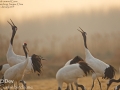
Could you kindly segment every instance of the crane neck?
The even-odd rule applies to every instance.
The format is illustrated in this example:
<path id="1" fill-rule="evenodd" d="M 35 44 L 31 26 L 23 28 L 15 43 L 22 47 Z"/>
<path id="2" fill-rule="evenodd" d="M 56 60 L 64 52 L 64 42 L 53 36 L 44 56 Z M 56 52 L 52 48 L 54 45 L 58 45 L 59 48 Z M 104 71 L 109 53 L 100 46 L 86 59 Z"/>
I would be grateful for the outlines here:
<path id="1" fill-rule="evenodd" d="M 11 39 L 10 42 L 12 46 L 13 44 L 13 40 L 16 33 L 17 32 L 13 30 Z"/>
<path id="2" fill-rule="evenodd" d="M 16 56 L 16 55 L 13 50 L 13 48 L 10 42 L 9 45 L 6 56 L 7 56 L 7 61 L 8 59 L 9 61 L 8 57 L 9 58 L 12 56 Z"/>
<path id="3" fill-rule="evenodd" d="M 29 57 L 29 56 L 24 46 L 23 45 L 23 49 L 25 54 L 26 59 L 24 65 L 26 67 L 28 63 Z"/>
<path id="4" fill-rule="evenodd" d="M 86 40 L 87 39 L 85 34 L 83 35 L 84 43 L 85 48 L 87 48 L 88 50 Z"/>
<path id="5" fill-rule="evenodd" d="M 90 52 L 86 47 L 85 49 L 85 53 L 86 59 L 89 58 L 94 58 Z"/>
<path id="6" fill-rule="evenodd" d="M 85 34 L 81 34 L 83 35 L 84 43 L 85 50 L 86 58 L 94 58 L 90 52 L 87 46 L 87 41 L 86 43 L 87 39 L 86 41 L 87 38 Z"/>
<path id="7" fill-rule="evenodd" d="M 27 52 L 24 46 L 23 47 L 23 48 L 25 55 L 26 59 L 28 55 L 27 56 Z"/>
<path id="8" fill-rule="evenodd" d="M 25 61 L 25 68 L 27 65 L 29 60 L 29 56 L 28 53 Z"/>

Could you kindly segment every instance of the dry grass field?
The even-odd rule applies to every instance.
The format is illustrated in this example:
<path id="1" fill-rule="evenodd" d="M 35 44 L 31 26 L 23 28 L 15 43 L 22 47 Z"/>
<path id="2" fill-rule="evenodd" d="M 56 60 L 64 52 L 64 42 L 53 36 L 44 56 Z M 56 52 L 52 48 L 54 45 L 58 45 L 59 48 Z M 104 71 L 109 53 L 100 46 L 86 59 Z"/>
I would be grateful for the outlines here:
<path id="1" fill-rule="evenodd" d="M 50 41 L 49 46 L 50 47 L 42 45 L 39 41 L 34 41 L 34 45 L 31 40 L 30 42 L 29 40 L 27 41 L 29 50 L 29 55 L 30 57 L 33 53 L 41 55 L 45 58 L 46 58 L 46 61 L 42 61 L 43 67 L 43 71 L 41 76 L 39 77 L 35 74 L 33 74 L 25 75 L 24 80 L 27 82 L 28 88 L 27 90 L 57 90 L 57 82 L 55 78 L 56 72 L 62 67 L 63 67 L 66 62 L 77 55 L 81 56 L 84 60 L 83 56 L 85 58 L 84 49 L 83 43 L 82 36 L 80 40 L 79 34 L 78 36 L 71 37 L 67 39 L 59 45 L 58 40 L 53 39 L 51 38 L 46 41 Z M 89 39 L 88 44 L 90 50 L 92 54 L 92 55 L 109 64 L 110 64 L 116 68 L 118 72 L 118 68 L 120 65 L 120 60 L 119 62 L 120 56 L 120 41 L 119 43 L 120 37 L 120 32 L 117 32 L 119 33 L 114 35 L 110 34 L 100 35 L 98 39 L 97 34 L 94 35 Z M 6 63 L 7 63 L 6 57 L 6 53 L 8 48 L 9 42 L 9 40 L 6 36 L 0 35 L 0 51 L 1 49 L 0 56 L 0 65 Z M 15 38 L 14 46 L 14 50 L 16 54 L 24 55 L 22 47 L 22 43 L 20 42 L 19 38 Z M 87 89 L 88 90 L 90 90 L 92 84 L 92 80 L 91 76 L 90 76 L 83 78 L 79 79 L 79 84 L 83 84 Z M 106 90 L 106 84 L 108 80 L 104 80 L 100 78 L 100 80 L 102 83 L 102 90 Z M 93 90 L 100 90 L 97 80 L 95 82 L 95 86 Z M 117 84 L 113 83 L 110 88 L 109 90 L 114 90 L 114 87 L 119 84 Z M 66 84 L 63 84 L 63 90 L 65 90 Z M 120 75 L 116 75 L 115 79 L 116 78 L 117 80 L 120 76 Z M 92 41 L 90 41 L 90 39 L 95 39 Z M 44 41 L 44 39 L 42 43 L 46 43 Z M 111 36 L 113 36 L 112 40 L 111 37 Z M 1 77 L 2 77 L 1 73 L 0 76 Z M 94 40 L 94 45 L 93 43 Z M 103 44 L 104 42 L 104 46 Z M 79 90 L 81 90 L 80 88 Z"/>
<path id="2" fill-rule="evenodd" d="M 44 79 L 42 80 L 35 80 L 27 81 L 28 89 L 29 90 L 57 90 L 57 85 L 58 87 L 56 79 Z M 92 80 L 91 76 L 87 76 L 89 77 L 80 78 L 78 81 L 80 85 L 81 84 L 85 86 L 87 90 L 90 90 L 92 84 Z M 106 83 L 109 81 L 107 80 L 106 80 L 99 78 L 102 84 L 102 90 L 106 90 Z M 94 89 L 92 90 L 100 90 L 99 85 L 96 79 Z M 109 90 L 114 90 L 114 88 L 117 84 L 118 86 L 118 83 L 114 83 L 110 86 Z M 61 89 L 65 90 L 66 86 L 65 82 L 63 85 L 63 88 Z M 114 78 L 118 79 L 119 77 L 119 75 L 115 75 L 117 76 Z M 79 90 L 81 90 L 80 87 Z"/>
<path id="3" fill-rule="evenodd" d="M 25 81 L 27 82 L 27 90 L 57 90 L 58 86 L 57 81 L 54 77 L 53 79 L 43 79 L 33 80 L 29 80 Z M 91 88 L 92 83 L 92 79 L 91 76 L 86 76 L 88 77 L 80 78 L 78 79 L 78 83 L 84 85 L 87 90 L 90 90 Z M 106 85 L 108 81 L 109 80 L 105 80 L 100 78 L 99 79 L 101 82 L 102 86 L 102 90 L 106 90 Z M 94 89 L 92 90 L 100 90 L 99 85 L 96 79 Z M 115 86 L 116 86 L 120 83 L 112 83 L 112 84 L 109 89 L 110 90 L 114 90 Z M 63 86 L 62 90 L 65 90 L 66 86 L 65 82 L 64 84 L 63 82 Z M 23 86 L 22 85 L 21 83 L 20 85 L 20 90 L 24 90 Z M 115 77 L 117 79 L 118 79 L 120 75 L 117 74 Z M 74 85 L 74 90 L 76 90 L 75 87 Z M 11 90 L 14 90 L 12 87 Z M 81 88 L 78 89 L 81 90 Z"/>

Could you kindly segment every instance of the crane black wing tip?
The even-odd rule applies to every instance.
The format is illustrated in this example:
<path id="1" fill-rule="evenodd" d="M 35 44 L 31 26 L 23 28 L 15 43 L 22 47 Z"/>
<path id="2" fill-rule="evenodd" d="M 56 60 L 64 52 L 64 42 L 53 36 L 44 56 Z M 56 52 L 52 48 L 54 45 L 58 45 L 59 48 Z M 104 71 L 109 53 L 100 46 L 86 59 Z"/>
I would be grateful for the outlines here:
<path id="1" fill-rule="evenodd" d="M 105 76 L 102 78 L 106 79 L 110 79 L 114 78 L 116 70 L 112 65 L 109 65 L 109 67 L 105 69 L 105 74 L 104 72 Z"/>

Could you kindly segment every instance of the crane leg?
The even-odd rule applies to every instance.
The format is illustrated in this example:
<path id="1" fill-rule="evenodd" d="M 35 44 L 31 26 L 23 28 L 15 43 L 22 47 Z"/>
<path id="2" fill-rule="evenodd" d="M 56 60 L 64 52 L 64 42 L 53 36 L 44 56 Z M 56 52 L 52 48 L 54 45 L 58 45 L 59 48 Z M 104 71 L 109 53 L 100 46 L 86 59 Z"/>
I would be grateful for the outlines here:
<path id="1" fill-rule="evenodd" d="M 84 86 L 77 83 L 75 83 L 76 87 L 76 90 L 78 90 L 78 88 L 79 86 L 82 90 L 85 89 Z"/>
<path id="2" fill-rule="evenodd" d="M 67 84 L 67 88 L 64 90 L 71 90 L 69 88 L 69 84 Z"/>
<path id="3" fill-rule="evenodd" d="M 17 81 L 17 90 L 19 90 L 19 81 Z"/>
<path id="4" fill-rule="evenodd" d="M 85 89 L 83 85 L 78 84 L 78 88 L 79 86 L 82 90 L 84 88 Z"/>
<path id="5" fill-rule="evenodd" d="M 77 82 L 74 83 L 76 87 L 76 90 L 78 90 L 78 86 Z"/>
<path id="6" fill-rule="evenodd" d="M 71 86 L 71 90 L 74 90 L 73 87 L 72 83 Z"/>
<path id="7" fill-rule="evenodd" d="M 101 83 L 97 77 L 98 83 L 99 81 L 100 90 L 102 90 Z"/>
<path id="8" fill-rule="evenodd" d="M 94 86 L 94 79 L 93 82 L 91 89 L 92 90 Z"/>
<path id="9" fill-rule="evenodd" d="M 22 80 L 19 82 L 23 84 L 25 90 L 27 90 L 27 85 L 25 81 L 23 80 Z"/>

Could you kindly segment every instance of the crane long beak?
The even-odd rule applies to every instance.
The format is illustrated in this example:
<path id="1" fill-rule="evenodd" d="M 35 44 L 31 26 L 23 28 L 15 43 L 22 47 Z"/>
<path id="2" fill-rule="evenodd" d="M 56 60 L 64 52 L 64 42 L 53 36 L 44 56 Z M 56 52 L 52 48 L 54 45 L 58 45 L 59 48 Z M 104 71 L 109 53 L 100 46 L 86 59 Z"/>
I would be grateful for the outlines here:
<path id="1" fill-rule="evenodd" d="M 80 30 L 78 29 L 76 29 L 82 33 L 84 32 L 79 26 Z"/>
<path id="2" fill-rule="evenodd" d="M 12 26 L 12 25 L 8 20 L 7 22 Z"/>
<path id="3" fill-rule="evenodd" d="M 7 21 L 12 27 L 15 26 L 15 25 L 11 19 L 9 20 L 13 23 L 11 23 L 8 21 Z"/>
<path id="4" fill-rule="evenodd" d="M 82 29 L 83 28 L 78 27 L 83 31 L 84 32 Z"/>
<path id="5" fill-rule="evenodd" d="M 80 30 L 78 29 L 76 29 L 82 33 L 85 33 L 87 36 L 87 33 L 83 31 L 83 29 L 79 27 L 80 29 Z"/>
<path id="6" fill-rule="evenodd" d="M 76 29 L 82 33 L 84 32 L 79 26 L 80 30 L 78 29 Z"/>
<path id="7" fill-rule="evenodd" d="M 15 26 L 12 20 L 10 19 L 13 25 Z"/>
<path id="8" fill-rule="evenodd" d="M 82 30 L 81 32 L 78 28 L 77 30 L 82 33 Z"/>

